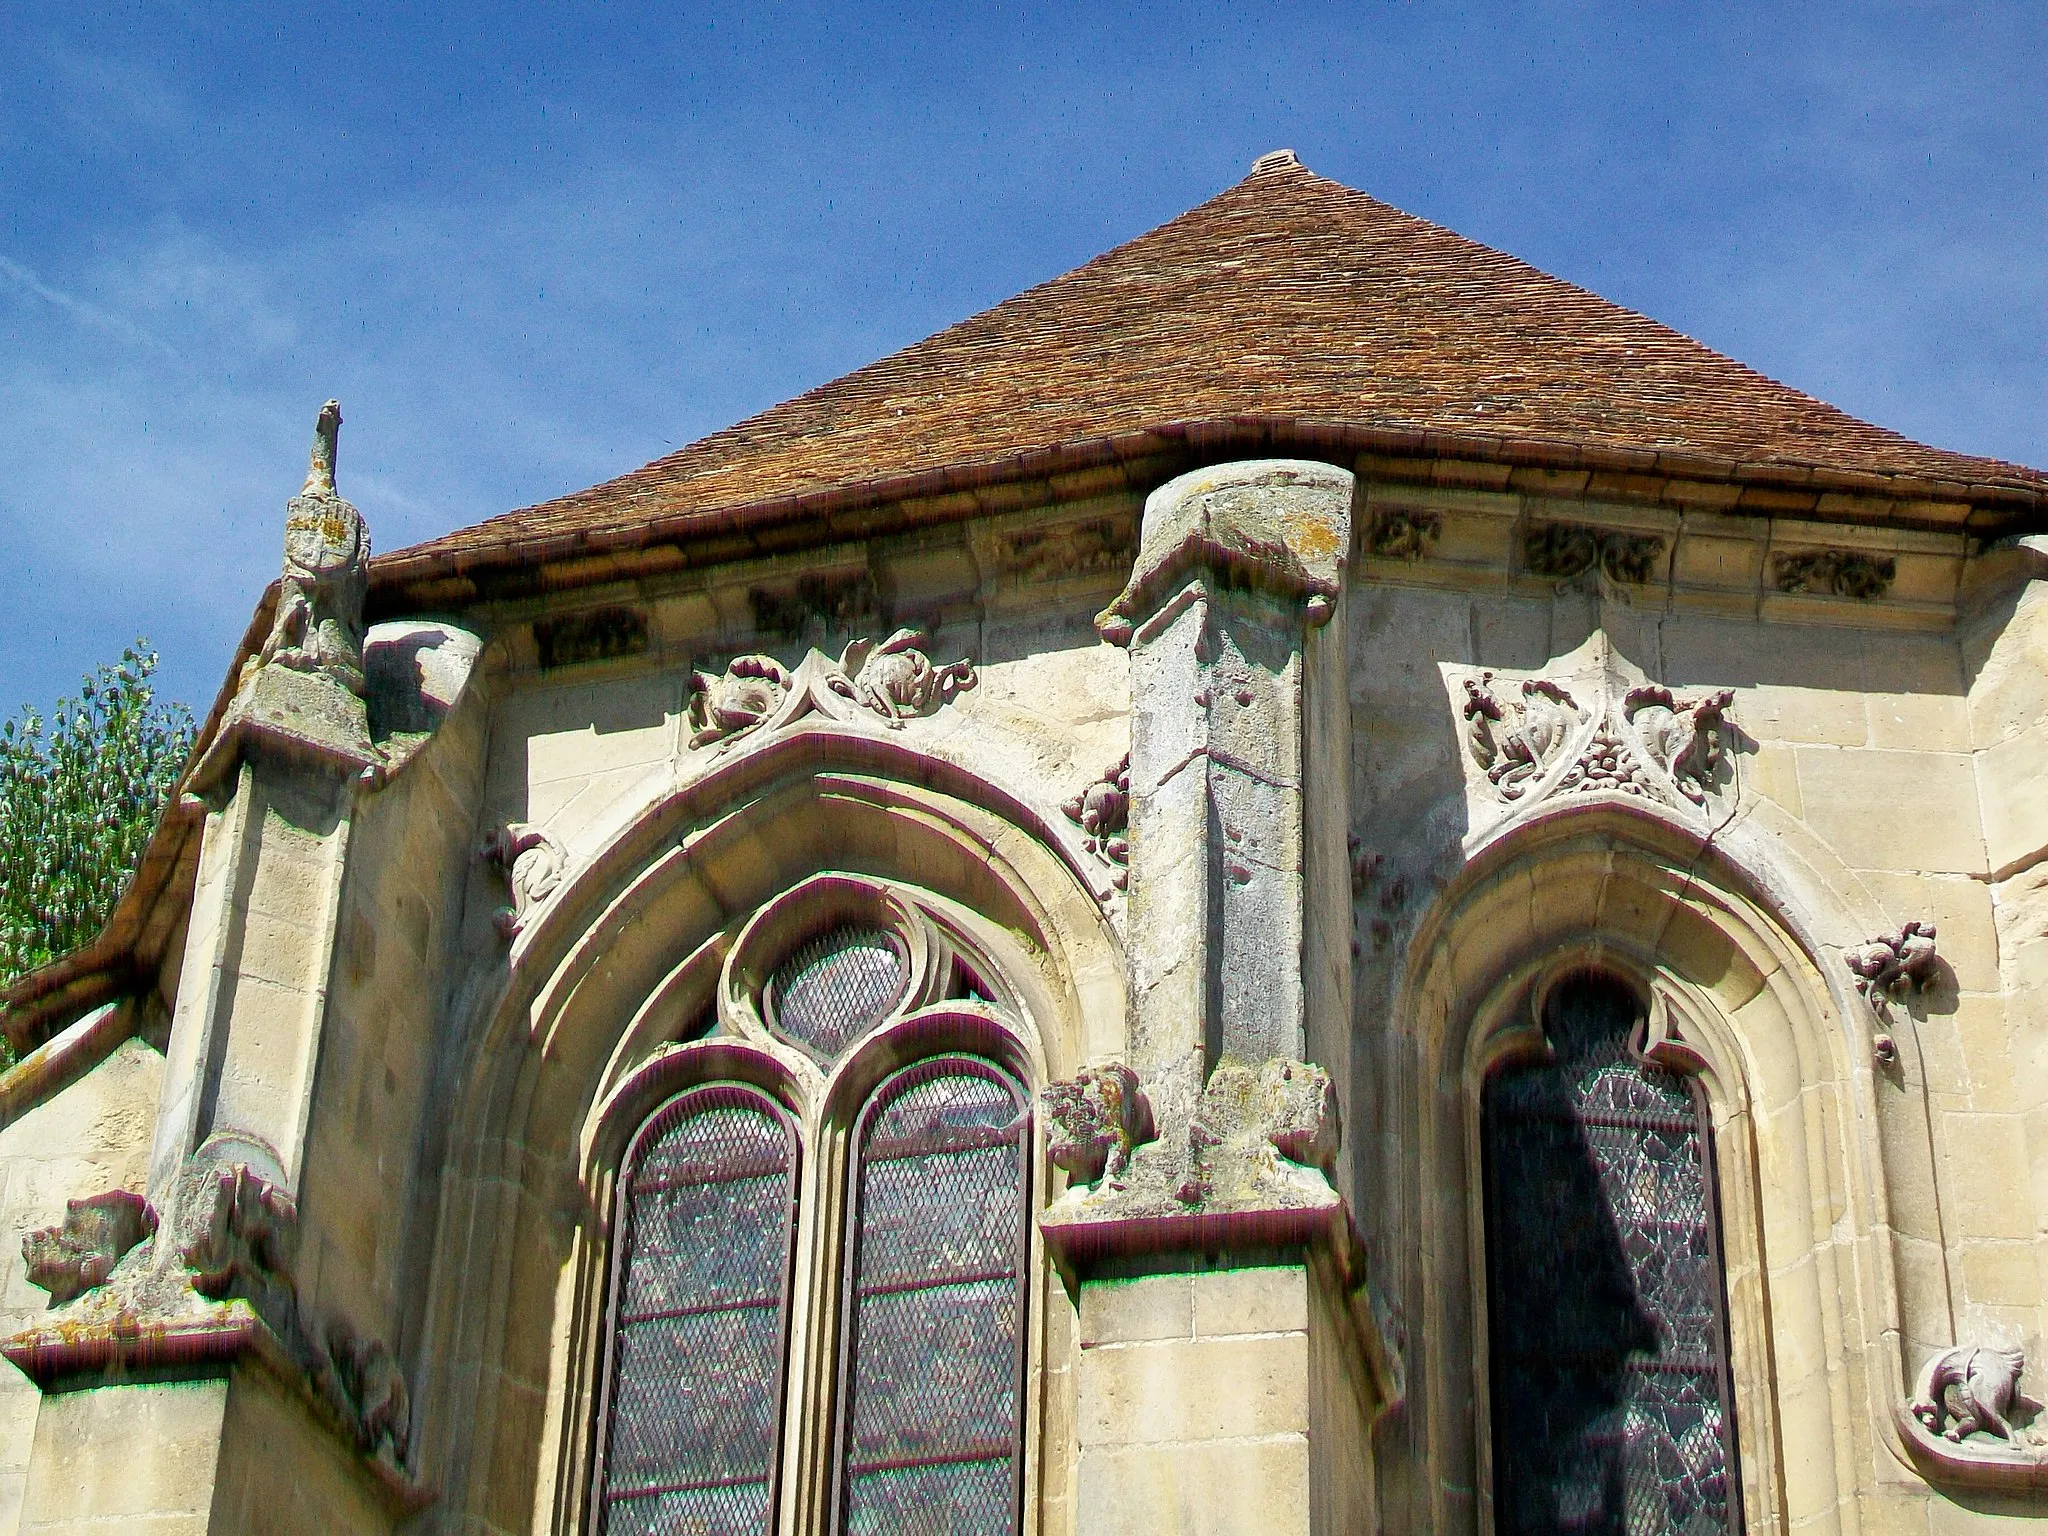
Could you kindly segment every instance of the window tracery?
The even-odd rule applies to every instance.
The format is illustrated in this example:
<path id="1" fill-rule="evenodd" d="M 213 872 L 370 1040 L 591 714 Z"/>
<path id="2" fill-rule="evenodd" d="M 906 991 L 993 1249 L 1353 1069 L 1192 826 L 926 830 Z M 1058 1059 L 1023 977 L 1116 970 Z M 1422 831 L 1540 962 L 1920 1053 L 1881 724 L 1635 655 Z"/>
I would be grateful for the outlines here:
<path id="1" fill-rule="evenodd" d="M 1032 1142 L 1026 1027 L 1000 967 L 908 891 L 837 873 L 812 877 L 744 923 L 719 971 L 714 1035 L 667 1051 L 657 1065 L 683 1085 L 648 1115 L 619 1164 L 594 1505 L 598 1531 L 770 1532 L 798 1524 L 837 1532 L 1016 1531 L 1022 1514 Z"/>

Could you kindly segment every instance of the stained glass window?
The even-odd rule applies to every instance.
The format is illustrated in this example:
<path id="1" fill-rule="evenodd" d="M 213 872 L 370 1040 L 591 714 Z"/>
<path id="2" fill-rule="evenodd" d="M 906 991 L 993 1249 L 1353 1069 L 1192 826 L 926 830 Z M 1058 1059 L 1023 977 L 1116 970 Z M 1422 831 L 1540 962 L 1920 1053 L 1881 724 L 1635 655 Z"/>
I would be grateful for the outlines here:
<path id="1" fill-rule="evenodd" d="M 838 1529 L 850 1536 L 993 1536 L 1018 1528 L 1026 1169 L 1029 1140 L 1026 1096 L 1010 1075 L 979 1059 L 952 1057 L 922 1062 L 896 1074 L 875 1091 L 855 1128 L 856 1188 L 850 1211 L 849 1264 L 838 1456 Z"/>
<path id="2" fill-rule="evenodd" d="M 1585 1533 L 1589 1536 L 1712 1536 L 1740 1528 L 1722 1267 L 1706 1105 L 1698 1082 L 1641 1062 L 1629 1048 L 1641 1012 L 1629 989 L 1608 978 L 1587 975 L 1558 984 L 1543 1020 L 1554 1059 L 1504 1070 L 1487 1082 L 1483 1102 L 1496 1530 L 1503 1536 Z"/>
<path id="3" fill-rule="evenodd" d="M 804 941 L 777 969 L 768 988 L 768 1003 L 774 1031 L 827 1066 L 842 1049 L 887 1016 L 900 1000 L 909 982 L 909 968 L 899 943 L 883 931 L 843 925 Z"/>
<path id="4" fill-rule="evenodd" d="M 795 1216 L 796 1137 L 784 1113 L 762 1094 L 738 1084 L 723 1084 L 687 1091 L 656 1113 L 637 1138 L 624 1167 L 606 1386 L 606 1443 L 599 1484 L 600 1523 L 605 1536 L 690 1532 L 694 1536 L 756 1536 L 771 1529 L 785 1349 L 788 1276 Z"/>

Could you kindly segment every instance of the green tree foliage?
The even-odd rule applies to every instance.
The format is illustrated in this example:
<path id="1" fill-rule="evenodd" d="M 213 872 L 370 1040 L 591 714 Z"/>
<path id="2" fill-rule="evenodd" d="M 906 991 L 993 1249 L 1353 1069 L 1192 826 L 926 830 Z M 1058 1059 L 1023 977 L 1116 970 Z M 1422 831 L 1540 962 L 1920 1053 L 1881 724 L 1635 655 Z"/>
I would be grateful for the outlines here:
<path id="1" fill-rule="evenodd" d="M 159 658 L 139 639 L 120 659 L 84 679 L 79 697 L 60 699 L 47 721 L 26 705 L 18 718 L 0 722 L 0 985 L 95 938 L 132 874 L 195 738 L 192 716 L 184 706 L 157 702 L 150 682 Z"/>

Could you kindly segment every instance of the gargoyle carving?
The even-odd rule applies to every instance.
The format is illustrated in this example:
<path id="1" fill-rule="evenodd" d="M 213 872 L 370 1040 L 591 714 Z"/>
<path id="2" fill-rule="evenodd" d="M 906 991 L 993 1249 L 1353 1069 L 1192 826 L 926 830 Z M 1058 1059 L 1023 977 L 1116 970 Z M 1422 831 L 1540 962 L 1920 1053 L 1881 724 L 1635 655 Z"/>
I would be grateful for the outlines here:
<path id="1" fill-rule="evenodd" d="M 508 940 L 521 930 L 534 909 L 547 900 L 560 885 L 568 865 L 567 851 L 555 837 L 536 825 L 512 821 L 484 839 L 479 855 L 499 867 L 506 874 L 513 901 L 493 914 L 494 927 Z"/>
<path id="2" fill-rule="evenodd" d="M 180 1256 L 192 1275 L 192 1287 L 208 1299 L 219 1300 L 238 1294 L 251 1301 L 270 1322 L 265 1304 L 282 1301 L 290 1312 L 296 1313 L 296 1283 L 291 1264 L 297 1238 L 297 1208 L 292 1196 L 242 1163 L 208 1169 L 186 1208 Z"/>
<path id="3" fill-rule="evenodd" d="M 864 638 L 849 643 L 835 662 L 814 649 L 792 673 L 766 655 L 738 656 L 720 675 L 701 671 L 693 676 L 690 712 L 693 749 L 714 745 L 760 729 L 779 730 L 814 712 L 845 722 L 878 717 L 889 729 L 900 729 L 905 719 L 929 714 L 977 682 L 972 662 L 965 659 L 938 666 L 926 655 L 922 634 L 905 628 L 879 643 Z"/>
<path id="4" fill-rule="evenodd" d="M 1875 1004 L 1884 1000 L 1902 1001 L 1934 980 L 1938 961 L 1935 923 L 1924 919 L 1906 922 L 1895 937 L 1879 936 L 1846 952 L 1844 959 L 1856 978 L 1857 990 Z"/>
<path id="5" fill-rule="evenodd" d="M 1542 678 L 1527 679 L 1519 686 L 1519 698 L 1502 699 L 1492 685 L 1493 673 L 1485 672 L 1476 680 L 1466 679 L 1463 714 L 1467 724 L 1467 741 L 1473 758 L 1505 800 L 1519 799 L 1557 758 L 1585 718 L 1584 711 L 1560 685 Z"/>
<path id="6" fill-rule="evenodd" d="M 1113 867 L 1112 884 L 1121 889 L 1126 885 L 1129 856 L 1128 824 L 1129 810 L 1129 757 L 1128 753 L 1107 774 L 1061 805 L 1064 814 L 1083 829 L 1085 848 Z"/>
<path id="7" fill-rule="evenodd" d="M 2024 1362 L 2021 1350 L 1959 1346 L 1937 1353 L 1919 1371 L 1909 1409 L 1928 1430 L 1954 1443 L 1973 1433 L 1984 1432 L 2009 1441 L 2015 1437 L 2010 1419 Z"/>
<path id="8" fill-rule="evenodd" d="M 329 400 L 318 415 L 308 476 L 300 493 L 288 502 L 282 580 L 272 628 L 255 661 L 259 667 L 272 665 L 328 675 L 356 695 L 365 692 L 362 666 L 363 614 L 370 544 L 367 526 L 356 508 L 336 494 L 334 474 L 341 412 L 337 401 Z"/>
<path id="9" fill-rule="evenodd" d="M 1155 1136 L 1153 1112 L 1134 1071 L 1120 1062 L 1082 1069 L 1074 1078 L 1049 1083 L 1040 1094 L 1050 1129 L 1049 1155 L 1054 1164 L 1066 1170 L 1076 1186 L 1123 1178 L 1135 1149 Z"/>
<path id="10" fill-rule="evenodd" d="M 63 1224 L 35 1231 L 23 1239 L 23 1254 L 30 1283 L 48 1292 L 51 1307 L 64 1305 L 83 1293 L 103 1285 L 124 1256 L 156 1231 L 157 1215 L 142 1195 L 116 1189 L 94 1196 L 68 1201 Z"/>

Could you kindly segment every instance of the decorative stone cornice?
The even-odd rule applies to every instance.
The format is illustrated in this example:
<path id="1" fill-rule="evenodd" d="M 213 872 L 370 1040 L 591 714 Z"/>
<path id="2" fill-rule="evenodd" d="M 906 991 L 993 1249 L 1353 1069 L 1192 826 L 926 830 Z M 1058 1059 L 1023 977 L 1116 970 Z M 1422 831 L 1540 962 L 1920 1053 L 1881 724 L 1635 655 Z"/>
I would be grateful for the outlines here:
<path id="1" fill-rule="evenodd" d="M 721 673 L 697 672 L 692 678 L 690 708 L 691 748 L 723 747 L 741 735 L 774 735 L 813 713 L 843 723 L 901 728 L 906 719 L 927 715 L 977 683 L 971 659 L 936 665 L 925 651 L 925 638 L 915 629 L 900 629 L 880 644 L 863 638 L 849 643 L 836 661 L 813 649 L 792 672 L 771 656 L 755 654 L 736 657 Z"/>

